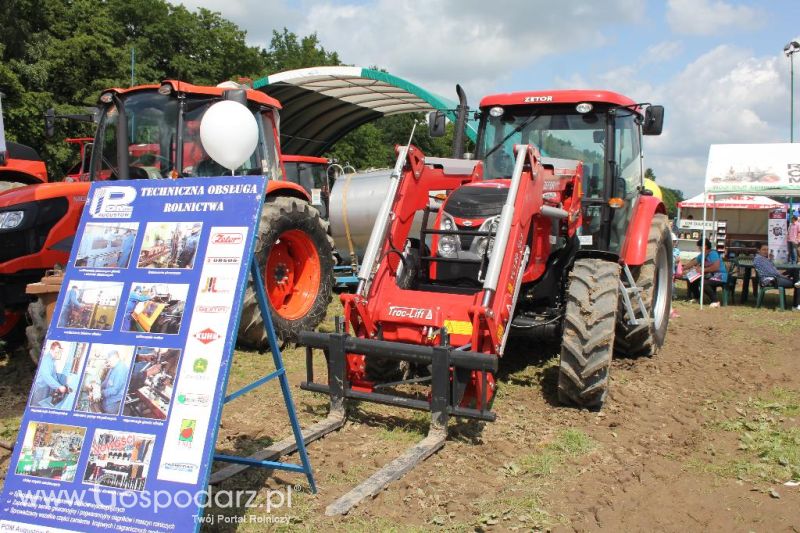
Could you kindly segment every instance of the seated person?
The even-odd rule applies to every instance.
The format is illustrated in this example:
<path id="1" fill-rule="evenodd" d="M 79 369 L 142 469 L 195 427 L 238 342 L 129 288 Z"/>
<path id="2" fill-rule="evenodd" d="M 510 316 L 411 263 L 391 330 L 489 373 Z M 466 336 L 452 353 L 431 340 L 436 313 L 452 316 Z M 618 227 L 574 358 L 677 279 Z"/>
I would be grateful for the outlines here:
<path id="1" fill-rule="evenodd" d="M 795 282 L 790 278 L 780 273 L 769 258 L 769 251 L 768 244 L 759 242 L 755 244 L 759 252 L 754 256 L 753 265 L 758 274 L 761 285 L 765 287 L 770 286 L 792 288 L 790 287 L 800 288 L 800 281 Z"/>
<path id="2" fill-rule="evenodd" d="M 727 272 L 726 267 L 720 255 L 717 251 L 712 249 L 712 242 L 708 239 L 699 239 L 697 243 L 698 248 L 703 247 L 704 251 L 686 265 L 686 268 L 692 268 L 697 266 L 704 262 L 704 266 L 705 280 L 703 284 L 703 293 L 710 301 L 710 307 L 719 307 L 719 303 L 716 296 L 716 288 L 726 285 L 727 279 Z M 698 277 L 697 279 L 689 284 L 689 291 L 693 298 L 700 300 L 700 287 L 702 278 Z"/>

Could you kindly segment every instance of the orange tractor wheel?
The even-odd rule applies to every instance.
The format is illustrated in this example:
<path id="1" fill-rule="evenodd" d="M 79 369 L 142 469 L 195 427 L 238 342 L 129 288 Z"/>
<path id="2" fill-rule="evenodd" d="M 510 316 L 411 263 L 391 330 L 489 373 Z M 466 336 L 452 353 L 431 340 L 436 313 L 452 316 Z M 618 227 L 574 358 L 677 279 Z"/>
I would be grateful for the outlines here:
<path id="1" fill-rule="evenodd" d="M 273 322 L 277 335 L 284 341 L 294 342 L 301 330 L 313 330 L 323 321 L 331 299 L 333 282 L 333 242 L 327 231 L 328 223 L 320 218 L 318 211 L 304 200 L 288 197 L 276 197 L 266 201 L 262 210 L 256 254 L 261 267 Z M 256 348 L 268 348 L 267 339 L 254 291 L 248 287 L 243 307 L 238 339 L 241 344 Z"/>

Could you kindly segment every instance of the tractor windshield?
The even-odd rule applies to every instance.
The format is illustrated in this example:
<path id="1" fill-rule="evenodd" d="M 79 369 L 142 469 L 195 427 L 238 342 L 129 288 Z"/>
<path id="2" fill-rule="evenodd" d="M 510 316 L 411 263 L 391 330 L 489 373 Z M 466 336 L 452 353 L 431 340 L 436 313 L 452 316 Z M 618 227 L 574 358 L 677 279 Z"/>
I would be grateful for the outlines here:
<path id="1" fill-rule="evenodd" d="M 607 121 L 605 113 L 577 113 L 573 106 L 514 106 L 496 109 L 483 113 L 477 158 L 484 159 L 485 169 L 484 176 L 490 179 L 511 177 L 514 165 L 513 146 L 517 144 L 532 144 L 538 147 L 543 157 L 583 161 L 585 174 L 590 182 L 602 183 L 604 172 L 604 138 Z"/>
<path id="2" fill-rule="evenodd" d="M 212 159 L 203 148 L 200 138 L 200 122 L 206 110 L 214 103 L 220 101 L 218 97 L 199 95 L 185 95 L 185 103 L 182 113 L 176 95 L 164 95 L 154 90 L 121 95 L 122 103 L 114 102 L 107 105 L 101 118 L 92 161 L 92 180 L 121 179 L 120 164 L 127 162 L 127 172 L 129 179 L 159 179 L 181 177 L 231 175 L 230 171 Z M 262 143 L 247 161 L 233 173 L 239 175 L 262 173 L 261 162 L 266 163 L 265 174 L 277 170 L 277 154 Z M 262 140 L 264 130 L 269 133 L 268 138 L 272 141 L 272 119 L 265 113 L 256 113 Z M 120 140 L 120 125 L 125 127 L 126 135 Z M 123 144 L 127 152 L 120 154 Z M 125 114 L 120 121 L 120 110 Z M 262 157 L 262 151 L 269 154 Z M 179 132 L 179 122 L 183 126 Z"/>

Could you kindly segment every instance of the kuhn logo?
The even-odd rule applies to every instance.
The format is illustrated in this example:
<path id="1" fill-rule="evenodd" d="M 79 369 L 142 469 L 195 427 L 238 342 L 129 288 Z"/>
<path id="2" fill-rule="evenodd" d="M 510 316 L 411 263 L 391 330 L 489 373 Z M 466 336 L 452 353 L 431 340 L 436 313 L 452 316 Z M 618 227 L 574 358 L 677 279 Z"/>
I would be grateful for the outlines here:
<path id="1" fill-rule="evenodd" d="M 524 98 L 524 103 L 534 103 L 553 102 L 553 97 L 549 95 L 547 96 L 529 96 Z"/>
<path id="2" fill-rule="evenodd" d="M 199 341 L 204 344 L 208 344 L 220 338 L 220 335 L 210 328 L 205 329 L 195 333 L 194 337 Z"/>
<path id="3" fill-rule="evenodd" d="M 98 218 L 131 218 L 134 207 L 130 205 L 136 198 L 138 192 L 133 187 L 125 186 L 108 186 L 98 188 L 93 195 L 89 210 L 91 216 Z"/>
<path id="4" fill-rule="evenodd" d="M 230 306 L 218 305 L 214 306 L 208 305 L 200 305 L 197 309 L 199 313 L 212 314 L 216 314 L 225 313 L 230 310 Z"/>
<path id="5" fill-rule="evenodd" d="M 240 233 L 217 233 L 212 236 L 211 243 L 214 244 L 221 244 L 225 245 L 238 244 L 242 243 L 243 239 L 243 235 Z"/>
<path id="6" fill-rule="evenodd" d="M 210 264 L 237 264 L 241 261 L 239 257 L 208 257 L 206 262 Z"/>
<path id="7" fill-rule="evenodd" d="M 433 314 L 431 309 L 417 308 L 394 306 L 389 306 L 389 316 L 393 317 L 415 319 L 433 320 Z"/>

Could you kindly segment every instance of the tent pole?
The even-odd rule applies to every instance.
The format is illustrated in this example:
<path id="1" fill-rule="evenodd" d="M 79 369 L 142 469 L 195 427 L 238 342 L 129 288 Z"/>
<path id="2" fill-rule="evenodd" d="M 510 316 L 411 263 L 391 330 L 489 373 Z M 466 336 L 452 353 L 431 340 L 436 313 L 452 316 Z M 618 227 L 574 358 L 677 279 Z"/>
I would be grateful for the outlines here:
<path id="1" fill-rule="evenodd" d="M 705 254 L 706 225 L 707 221 L 707 203 L 708 197 L 704 188 L 703 199 L 703 220 L 700 257 L 701 269 L 701 275 L 700 294 L 699 298 L 700 302 L 700 309 L 703 309 L 704 286 L 705 276 L 705 263 L 706 259 Z"/>

